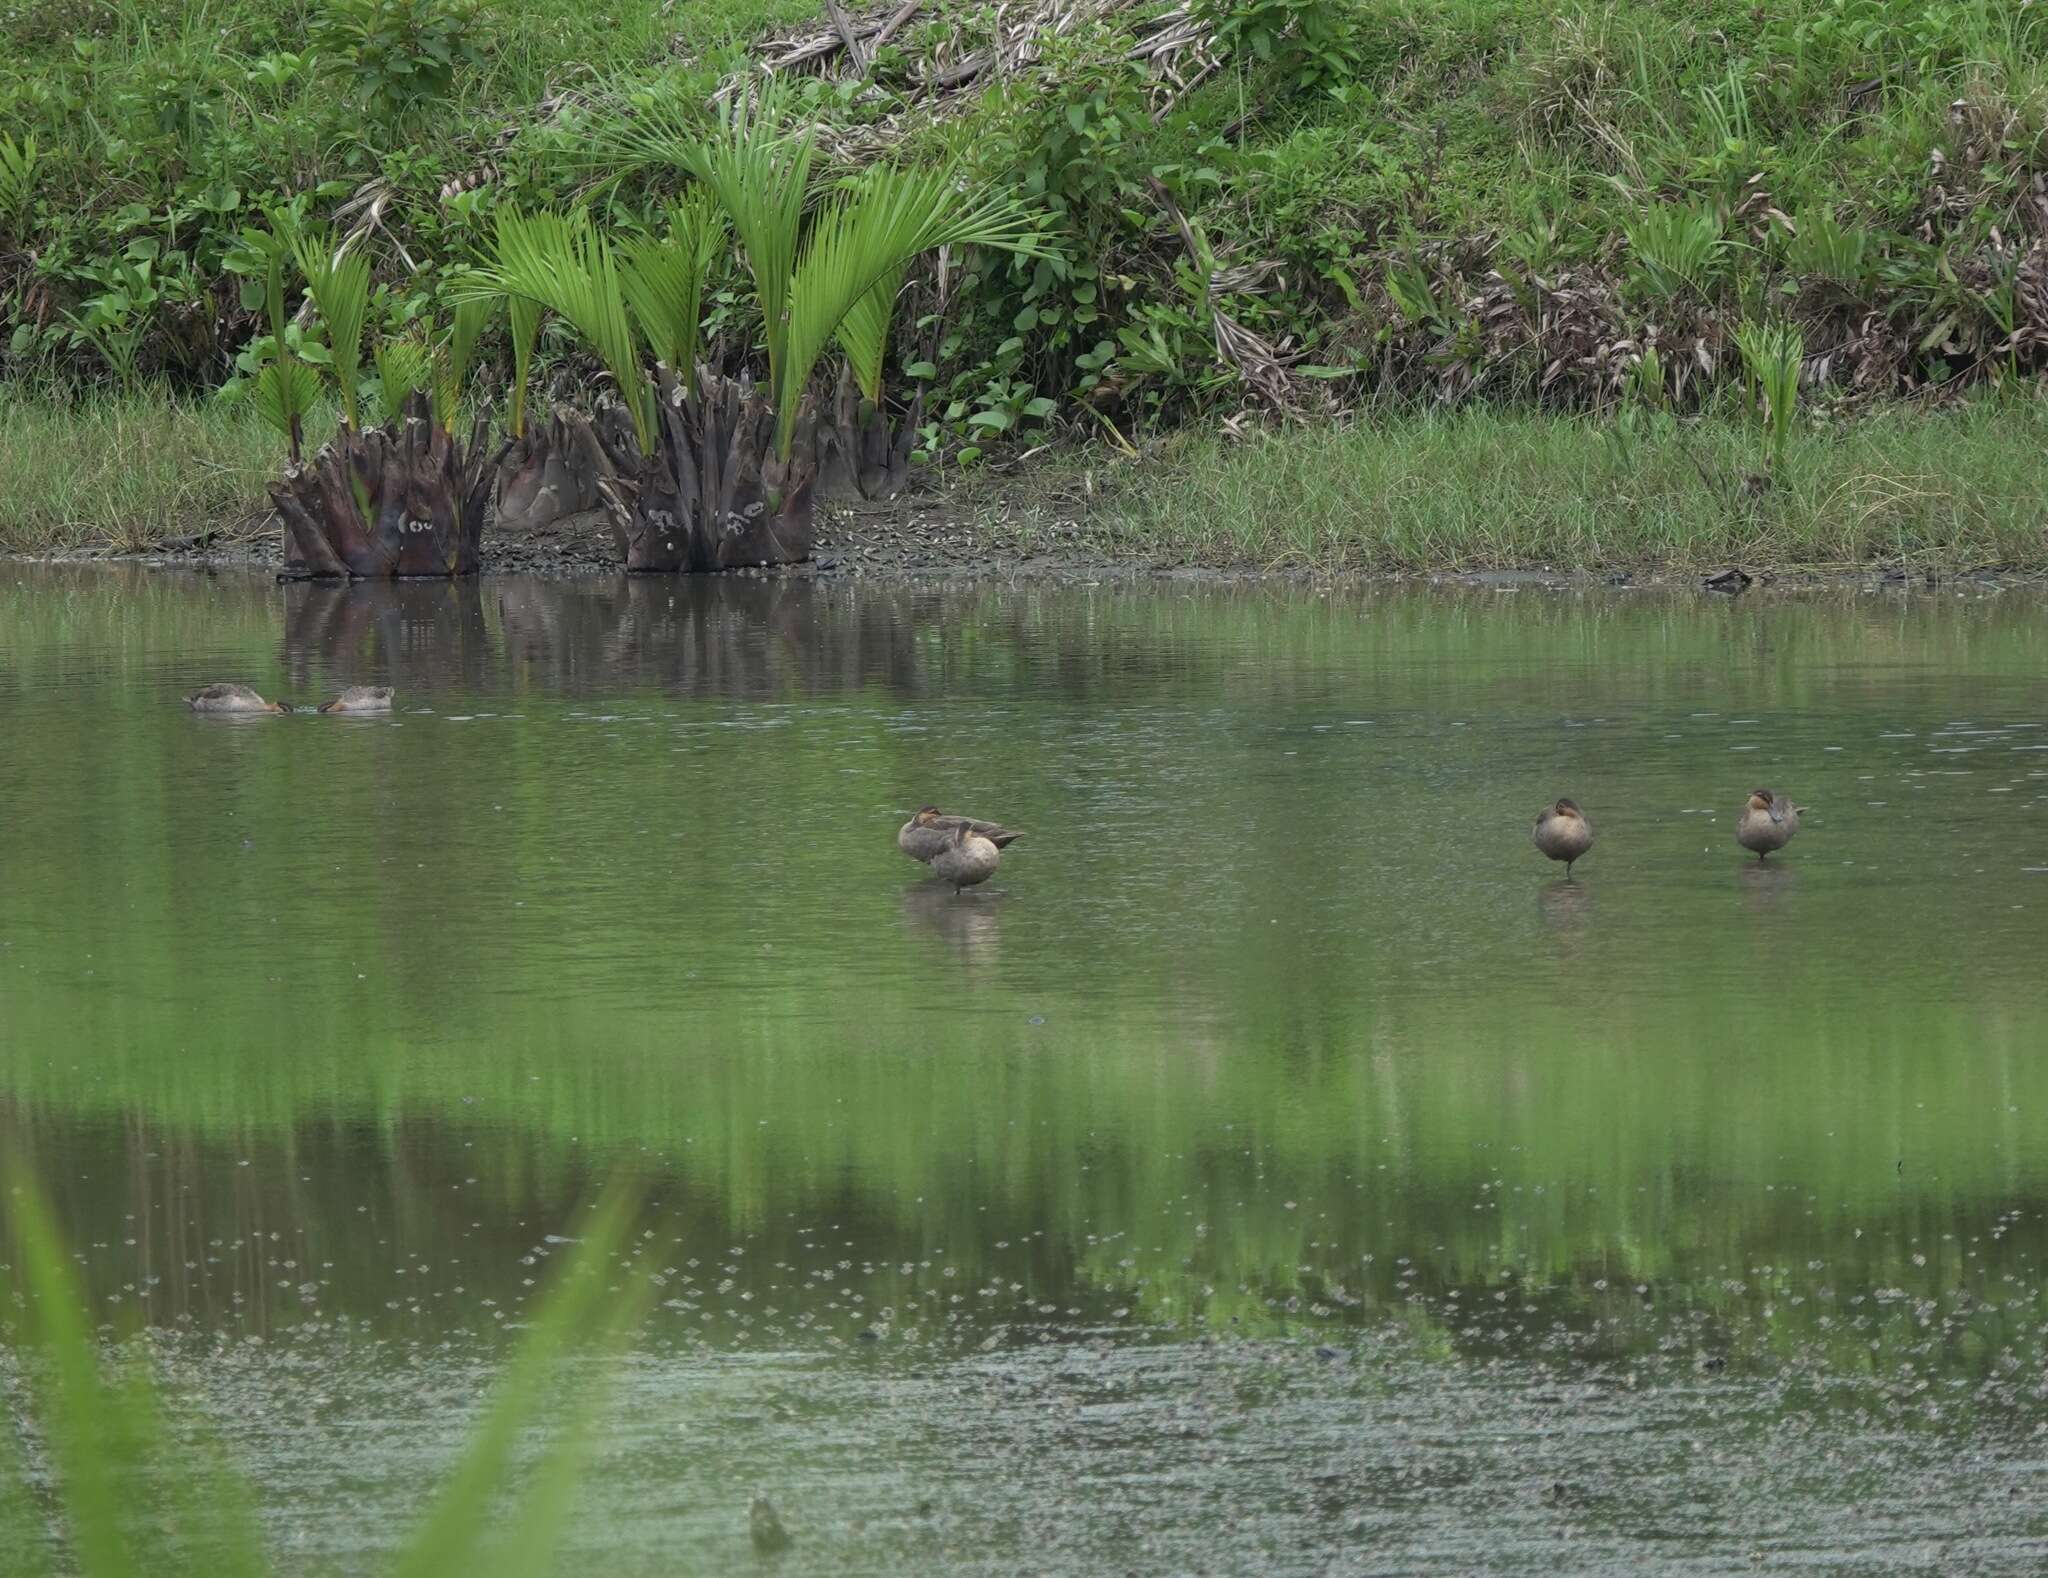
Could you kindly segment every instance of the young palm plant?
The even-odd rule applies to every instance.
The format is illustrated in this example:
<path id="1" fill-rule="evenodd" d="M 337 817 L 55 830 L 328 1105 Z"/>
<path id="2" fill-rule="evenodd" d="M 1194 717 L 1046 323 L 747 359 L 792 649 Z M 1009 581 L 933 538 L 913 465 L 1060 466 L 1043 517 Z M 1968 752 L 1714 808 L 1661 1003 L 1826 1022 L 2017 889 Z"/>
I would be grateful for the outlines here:
<path id="1" fill-rule="evenodd" d="M 634 123 L 606 153 L 618 168 L 664 163 L 695 179 L 704 195 L 680 205 L 666 237 L 611 244 L 585 213 L 508 216 L 501 221 L 495 251 L 466 288 L 523 298 L 560 314 L 600 358 L 617 386 L 620 417 L 580 425 L 601 455 L 600 492 L 629 569 L 704 569 L 798 560 L 810 554 L 820 415 L 810 390 L 819 362 L 836 336 L 852 351 L 878 396 L 890 305 L 912 260 L 938 247 L 975 244 L 1036 252 L 1036 226 L 1016 200 L 968 192 L 954 170 L 915 171 L 873 166 L 838 191 L 816 193 L 812 134 L 784 129 L 777 99 L 730 110 L 715 134 L 701 141 L 675 121 L 652 115 Z M 767 382 L 721 377 L 697 364 L 702 297 L 720 233 L 711 200 L 731 226 L 760 302 Z"/>
<path id="2" fill-rule="evenodd" d="M 361 360 L 370 293 L 370 267 L 362 253 L 321 233 L 294 233 L 286 244 L 306 279 L 308 294 L 327 331 L 329 354 L 343 413 L 343 427 L 310 464 L 301 463 L 296 442 L 286 475 L 269 490 L 288 533 L 287 570 L 307 575 L 340 577 L 453 576 L 478 570 L 491 473 L 481 421 L 466 444 L 455 431 L 474 346 L 488 315 L 488 303 L 464 304 L 447 338 L 428 355 L 423 369 L 416 346 L 380 345 L 373 353 L 384 416 L 382 426 L 365 428 L 361 410 Z M 280 358 L 285 356 L 281 321 L 276 324 Z"/>
<path id="3" fill-rule="evenodd" d="M 1761 396 L 1770 476 L 1781 480 L 1797 405 L 1799 383 L 1803 361 L 1803 335 L 1791 324 L 1746 322 L 1737 329 L 1735 336 L 1753 391 Z"/>

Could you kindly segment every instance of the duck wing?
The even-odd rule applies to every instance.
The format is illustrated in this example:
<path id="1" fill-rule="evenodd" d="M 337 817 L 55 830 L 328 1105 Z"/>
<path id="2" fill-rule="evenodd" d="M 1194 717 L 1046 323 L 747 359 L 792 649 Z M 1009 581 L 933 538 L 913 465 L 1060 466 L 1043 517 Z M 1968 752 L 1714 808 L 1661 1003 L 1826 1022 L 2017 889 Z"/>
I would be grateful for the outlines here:
<path id="1" fill-rule="evenodd" d="M 1024 835 L 1020 830 L 1013 830 L 991 821 L 964 816 L 949 815 L 938 818 L 934 826 L 943 829 L 949 837 L 958 828 L 964 826 L 979 836 L 987 839 L 1000 849 Z"/>

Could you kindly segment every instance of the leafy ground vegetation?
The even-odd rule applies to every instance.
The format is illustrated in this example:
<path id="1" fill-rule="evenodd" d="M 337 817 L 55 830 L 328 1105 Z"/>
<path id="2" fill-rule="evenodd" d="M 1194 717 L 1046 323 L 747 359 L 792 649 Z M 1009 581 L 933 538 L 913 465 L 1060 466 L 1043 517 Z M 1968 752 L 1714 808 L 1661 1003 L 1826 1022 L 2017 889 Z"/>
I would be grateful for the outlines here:
<path id="1" fill-rule="evenodd" d="M 1522 435 L 1545 491 L 1569 489 L 1587 455 L 1700 484 L 1689 513 L 1740 517 L 1756 529 L 1719 535 L 1796 559 L 1891 553 L 1900 534 L 1846 529 L 1784 499 L 1827 499 L 1854 431 L 1875 407 L 1973 404 L 1969 455 L 2038 443 L 2040 373 L 2048 363 L 2048 6 L 2033 0 L 1807 0 L 1777 6 L 1467 0 L 1085 0 L 1038 13 L 936 0 L 821 18 L 809 0 L 738 0 L 719 6 L 456 0 L 9 0 L 0 13 L 0 370 L 7 422 L 45 440 L 0 439 L 0 533 L 24 546 L 166 530 L 254 452 L 244 406 L 270 334 L 246 233 L 277 208 L 347 237 L 372 264 L 371 332 L 395 338 L 447 319 L 505 211 L 588 203 L 614 228 L 659 232 L 681 191 L 675 171 L 609 159 L 645 123 L 709 125 L 764 65 L 789 79 L 832 167 L 847 176 L 881 151 L 909 164 L 964 160 L 974 179 L 1025 199 L 1042 230 L 1031 252 L 940 254 L 907 279 L 886 384 L 940 476 L 1055 441 L 1148 457 L 1169 434 L 1300 428 L 1287 453 L 1354 501 L 1312 536 L 1358 563 L 1422 563 L 1372 508 L 1374 480 L 1408 426 L 1443 434 L 1448 406 Z M 1922 550 L 1983 562 L 2048 564 L 2031 482 L 1967 475 L 1895 463 L 1864 442 L 1866 490 L 1979 501 L 1913 527 Z M 38 468 L 121 427 L 147 445 L 147 406 L 216 444 L 185 470 L 157 459 L 65 504 Z M 722 258 L 705 284 L 702 341 L 722 369 L 764 371 L 767 336 L 747 270 Z M 606 375 L 561 323 L 549 324 L 532 363 L 532 399 L 593 398 Z M 1519 541 L 1509 520 L 1452 558 L 1524 563 L 1574 538 Z M 478 349 L 502 404 L 514 361 L 497 330 Z M 316 365 L 324 327 L 301 311 L 285 334 Z M 1243 459 L 1182 439 L 1222 488 Z M 1158 508 L 1123 513 L 1120 540 L 1157 540 Z M 1454 446 L 1481 501 L 1486 449 Z M 1683 551 L 1677 528 L 1645 533 L 1643 551 Z"/>

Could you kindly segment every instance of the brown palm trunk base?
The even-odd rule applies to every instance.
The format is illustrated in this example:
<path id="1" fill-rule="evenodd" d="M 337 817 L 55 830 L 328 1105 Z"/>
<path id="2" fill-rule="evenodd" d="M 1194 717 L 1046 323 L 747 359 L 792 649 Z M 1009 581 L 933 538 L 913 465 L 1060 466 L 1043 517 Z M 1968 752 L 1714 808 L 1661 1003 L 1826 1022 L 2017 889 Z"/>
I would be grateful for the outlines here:
<path id="1" fill-rule="evenodd" d="M 613 470 L 587 423 L 560 411 L 508 442 L 497 462 L 494 528 L 508 534 L 537 534 L 583 523 L 598 524 L 610 515 L 598 485 Z"/>
<path id="2" fill-rule="evenodd" d="M 860 395 L 848 370 L 843 367 L 829 410 L 822 415 L 817 428 L 818 494 L 827 499 L 860 498 L 876 502 L 895 498 L 907 484 L 911 452 L 916 448 L 925 392 L 920 388 L 898 428 L 892 433 L 886 412 Z"/>
<path id="3" fill-rule="evenodd" d="M 291 466 L 269 493 L 286 526 L 286 574 L 317 577 L 447 577 L 474 573 L 480 568 L 480 542 L 494 474 L 481 420 L 466 445 L 432 422 L 425 396 L 416 394 L 397 418 L 380 428 L 339 433 L 309 464 Z"/>
<path id="4" fill-rule="evenodd" d="M 605 472 L 598 484 L 626 570 L 637 572 L 711 571 L 801 562 L 811 556 L 814 541 L 813 494 L 816 472 L 816 413 L 807 406 L 800 418 L 789 462 L 775 454 L 775 413 L 771 401 L 748 380 L 702 374 L 693 393 L 664 373 L 657 403 L 657 453 L 643 457 L 624 411 L 612 407 L 592 419 L 566 413 L 565 420 L 589 436 L 604 456 Z"/>

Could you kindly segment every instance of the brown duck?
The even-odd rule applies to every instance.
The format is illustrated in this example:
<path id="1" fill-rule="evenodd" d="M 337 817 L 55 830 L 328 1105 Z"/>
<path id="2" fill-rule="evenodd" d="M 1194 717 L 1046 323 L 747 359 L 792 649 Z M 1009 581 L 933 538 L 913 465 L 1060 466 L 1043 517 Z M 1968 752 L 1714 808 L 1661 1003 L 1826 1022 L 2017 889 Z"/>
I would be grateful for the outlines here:
<path id="1" fill-rule="evenodd" d="M 940 878 L 953 884 L 956 891 L 982 883 L 995 873 L 1001 860 L 998 844 L 977 831 L 964 819 L 956 819 L 958 823 L 948 843 L 929 862 L 934 873 Z"/>
<path id="2" fill-rule="evenodd" d="M 205 686 L 183 699 L 193 711 L 247 714 L 286 714 L 293 710 L 287 703 L 267 701 L 251 687 L 234 683 L 216 683 Z"/>
<path id="3" fill-rule="evenodd" d="M 347 688 L 337 697 L 320 705 L 316 711 L 323 714 L 361 714 L 390 712 L 395 691 L 390 687 L 376 687 L 354 686 Z"/>
<path id="4" fill-rule="evenodd" d="M 1593 845 L 1594 837 L 1590 823 L 1575 802 L 1567 798 L 1561 798 L 1540 813 L 1534 824 L 1532 840 L 1536 848 L 1550 859 L 1564 862 L 1568 879 L 1574 862 L 1585 855 Z"/>
<path id="5" fill-rule="evenodd" d="M 1798 831 L 1800 814 L 1808 808 L 1794 804 L 1789 797 L 1769 789 L 1759 788 L 1752 792 L 1738 821 L 1736 836 L 1742 847 L 1756 853 L 1760 861 L 1766 860 L 1769 854 L 1783 848 Z"/>
<path id="6" fill-rule="evenodd" d="M 1022 836 L 1020 831 L 1007 829 L 996 823 L 955 815 L 943 815 L 936 806 L 924 806 L 900 828 L 897 841 L 903 853 L 919 862 L 929 863 L 950 846 L 957 830 L 965 826 L 999 850 Z"/>

